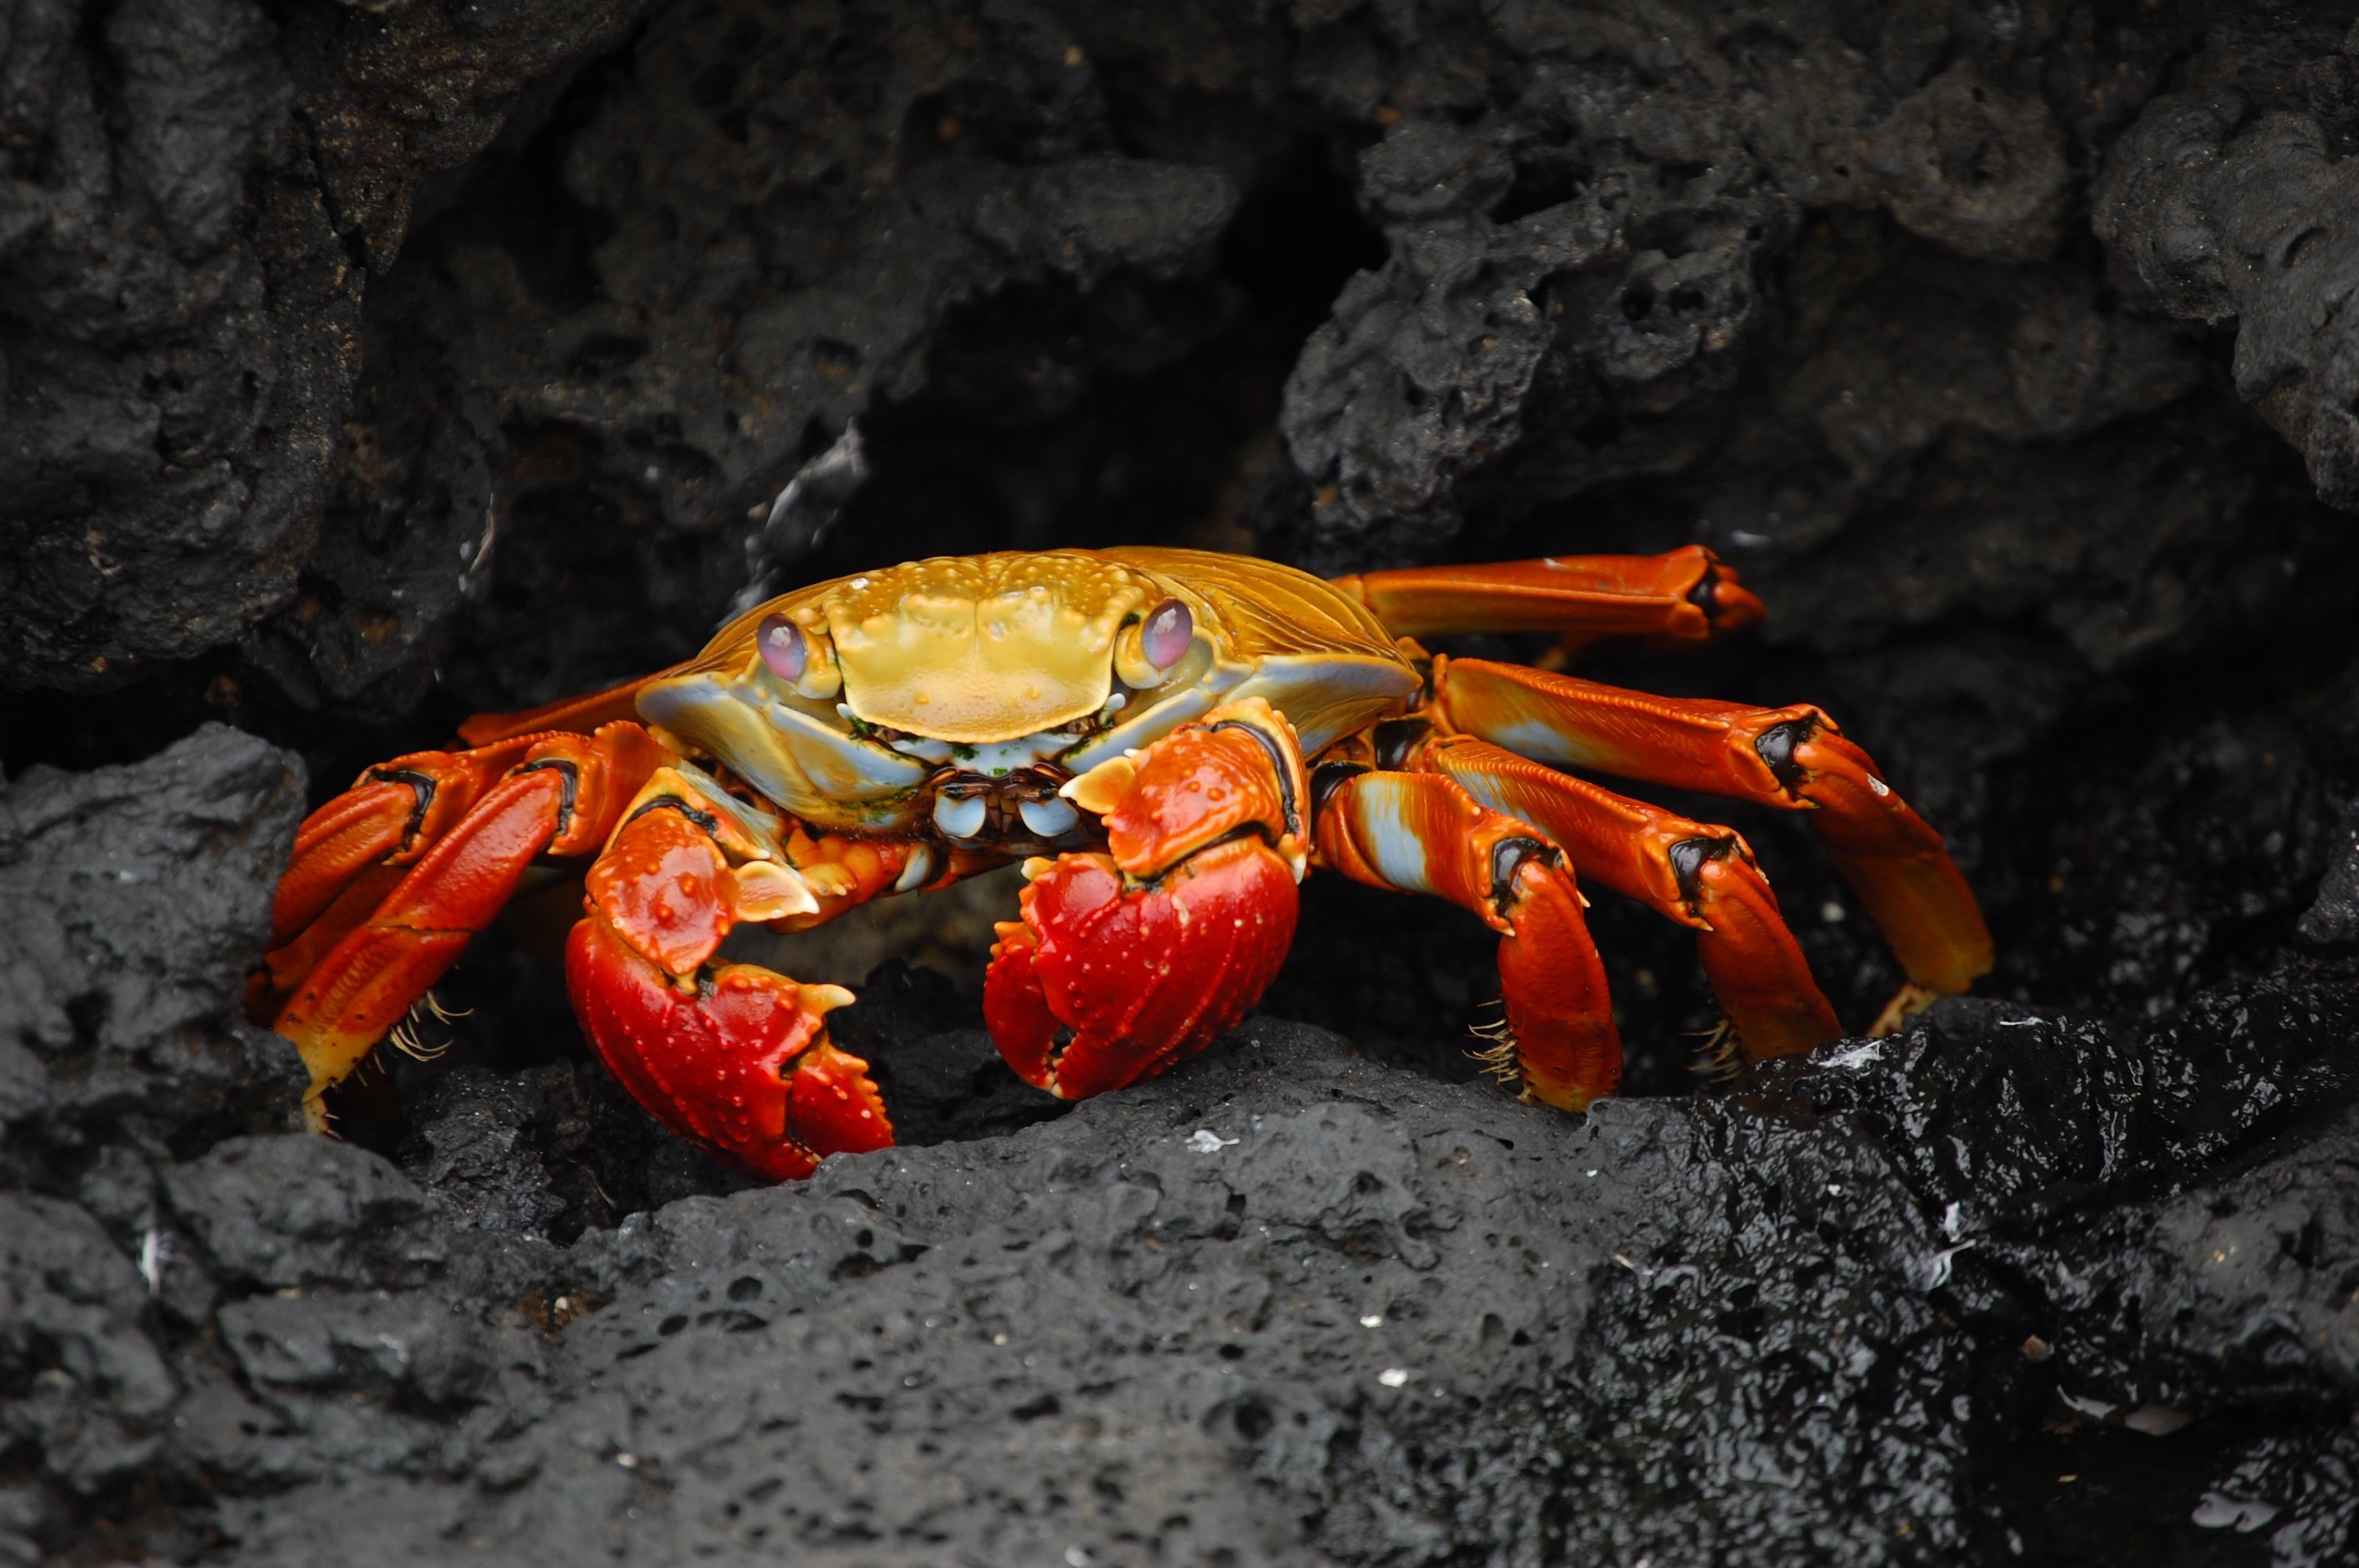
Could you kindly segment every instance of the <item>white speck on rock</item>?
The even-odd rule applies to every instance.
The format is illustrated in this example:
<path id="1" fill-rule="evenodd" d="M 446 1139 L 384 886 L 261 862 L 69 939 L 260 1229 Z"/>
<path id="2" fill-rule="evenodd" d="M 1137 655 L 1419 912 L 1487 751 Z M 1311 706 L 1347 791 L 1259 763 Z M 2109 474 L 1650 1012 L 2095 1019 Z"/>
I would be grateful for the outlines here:
<path id="1" fill-rule="evenodd" d="M 2231 1498 L 2216 1492 L 2206 1492 L 2191 1513 L 2191 1521 L 2199 1527 L 2208 1529 L 2232 1528 L 2239 1533 L 2252 1533 L 2269 1522 L 2279 1511 L 2277 1506 L 2259 1499 Z"/>
<path id="2" fill-rule="evenodd" d="M 1928 1261 L 1925 1289 L 1929 1291 L 1940 1289 L 1950 1281 L 1953 1270 L 1953 1260 L 1959 1254 L 1974 1247 L 1976 1243 L 1971 1239 L 1935 1253 Z"/>
<path id="3" fill-rule="evenodd" d="M 1864 1041 L 1845 1046 L 1824 1058 L 1824 1065 L 1830 1067 L 1858 1070 L 1881 1061 L 1886 1042 L 1879 1039 Z"/>
<path id="4" fill-rule="evenodd" d="M 1236 1139 L 1223 1139 L 1211 1129 L 1199 1129 L 1185 1140 L 1186 1146 L 1192 1152 L 1201 1154 L 1213 1154 L 1227 1147 L 1234 1146 L 1240 1141 Z"/>

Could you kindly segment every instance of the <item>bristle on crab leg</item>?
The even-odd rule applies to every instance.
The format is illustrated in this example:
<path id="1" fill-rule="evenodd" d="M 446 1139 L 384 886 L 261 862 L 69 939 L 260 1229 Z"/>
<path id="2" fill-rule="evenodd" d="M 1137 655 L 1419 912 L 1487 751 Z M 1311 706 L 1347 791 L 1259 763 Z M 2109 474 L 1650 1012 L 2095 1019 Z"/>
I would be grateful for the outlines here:
<path id="1" fill-rule="evenodd" d="M 1744 838 L 1730 828 L 1695 822 L 1603 789 L 1472 737 L 1443 737 L 1422 749 L 1418 766 L 1454 779 L 1484 805 L 1533 823 L 1568 853 L 1582 877 L 1642 903 L 1694 931 L 1699 958 L 1745 1057 L 1754 1060 L 1806 1051 L 1843 1033 Z"/>
<path id="2" fill-rule="evenodd" d="M 1618 1085 L 1622 1058 L 1602 963 L 1584 924 L 1582 901 L 1561 851 L 1536 827 L 1483 805 L 1446 776 L 1337 768 L 1322 769 L 1317 790 L 1314 839 L 1318 863 L 1372 885 L 1440 896 L 1474 913 L 1501 934 L 1498 955 L 1506 1017 L 1494 1040 L 1513 1049 L 1499 1064 L 1512 1064 L 1530 1098 L 1577 1111 Z"/>

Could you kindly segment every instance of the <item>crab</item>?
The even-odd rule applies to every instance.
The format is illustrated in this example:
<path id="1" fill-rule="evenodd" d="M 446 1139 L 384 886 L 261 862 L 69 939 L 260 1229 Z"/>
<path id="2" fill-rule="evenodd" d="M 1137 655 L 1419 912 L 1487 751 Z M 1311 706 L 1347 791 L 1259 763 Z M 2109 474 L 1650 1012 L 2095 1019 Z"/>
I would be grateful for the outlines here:
<path id="1" fill-rule="evenodd" d="M 1527 1098 L 1576 1112 L 1616 1088 L 1622 1051 L 1579 880 L 1610 888 L 1687 927 L 1737 1049 L 1752 1061 L 1806 1050 L 1843 1033 L 1744 838 L 1591 783 L 1594 773 L 1804 812 L 1908 978 L 1877 1028 L 1987 972 L 1993 948 L 1975 900 L 1940 839 L 1822 710 L 1651 696 L 1531 665 L 1428 653 L 1415 639 L 1464 632 L 1553 633 L 1565 650 L 1608 638 L 1697 644 L 1758 622 L 1763 606 L 1712 553 L 1695 546 L 1657 557 L 1590 556 L 1320 578 L 1259 558 L 1174 548 L 1071 549 L 927 559 L 810 586 L 745 612 L 687 663 L 593 695 L 462 726 L 462 749 L 411 753 L 370 769 L 300 826 L 249 1003 L 303 1054 L 311 1124 L 327 1130 L 324 1092 L 352 1073 L 530 878 L 584 866 L 583 912 L 566 942 L 567 982 L 585 1035 L 610 1072 L 658 1121 L 727 1162 L 773 1180 L 807 1176 L 826 1155 L 889 1145 L 892 1124 L 865 1063 L 832 1044 L 825 1018 L 853 993 L 722 956 L 734 926 L 804 931 L 878 897 L 930 890 L 1021 860 L 1018 918 L 997 925 L 983 1007 L 995 1044 L 1025 1081 L 1071 1100 L 1159 1075 L 1236 1025 L 1270 983 L 1289 946 L 1306 870 L 1450 900 L 1495 929 L 1504 1017 L 1488 1056 Z"/>

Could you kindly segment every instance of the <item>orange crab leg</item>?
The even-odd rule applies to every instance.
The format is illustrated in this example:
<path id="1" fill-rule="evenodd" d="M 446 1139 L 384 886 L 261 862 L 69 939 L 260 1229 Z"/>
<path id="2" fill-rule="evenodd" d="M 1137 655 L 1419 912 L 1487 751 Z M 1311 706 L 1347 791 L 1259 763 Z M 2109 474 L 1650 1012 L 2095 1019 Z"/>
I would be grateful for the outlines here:
<path id="1" fill-rule="evenodd" d="M 1752 625 L 1765 613 L 1758 599 L 1740 585 L 1735 572 L 1701 546 L 1691 546 L 1659 556 L 1574 556 L 1493 564 L 1408 568 L 1356 574 L 1332 580 L 1369 608 L 1394 633 L 1413 637 L 1472 632 L 1544 632 L 1560 633 L 1571 644 L 1615 635 L 1693 642 Z"/>
<path id="2" fill-rule="evenodd" d="M 666 754 L 636 725 L 614 725 L 593 736 L 548 735 L 521 747 L 522 760 L 462 807 L 458 821 L 429 845 L 365 915 L 353 919 L 363 897 L 382 883 L 384 871 L 363 866 L 347 877 L 322 917 L 350 926 L 299 973 L 288 957 L 309 960 L 321 944 L 306 934 L 273 951 L 272 974 L 285 979 L 290 991 L 273 1025 L 298 1046 L 312 1074 L 306 1111 L 316 1126 L 325 1125 L 321 1095 L 349 1074 L 453 961 L 471 936 L 492 924 L 527 869 L 542 854 L 584 854 L 603 841 L 629 796 Z M 332 845 L 337 867 L 349 860 L 349 838 L 333 829 L 314 842 Z M 452 765 L 442 776 L 473 782 L 471 766 Z M 332 801 L 313 820 L 342 821 Z"/>
<path id="3" fill-rule="evenodd" d="M 555 731 L 590 734 L 610 723 L 637 720 L 636 696 L 642 688 L 671 673 L 669 669 L 636 677 L 597 692 L 565 698 L 534 708 L 508 714 L 476 714 L 459 725 L 459 737 L 471 747 L 486 747 L 501 741 Z"/>
<path id="4" fill-rule="evenodd" d="M 525 757 L 529 740 L 469 752 L 413 753 L 367 770 L 351 788 L 317 808 L 299 827 L 288 868 L 275 895 L 271 945 L 279 947 L 301 933 L 343 895 L 352 880 L 375 865 L 411 863 L 463 816 L 485 788 Z"/>
<path id="5" fill-rule="evenodd" d="M 1606 886 L 1694 929 L 1699 958 L 1745 1054 L 1755 1060 L 1805 1051 L 1843 1033 L 1743 837 L 1724 827 L 1700 823 L 1617 795 L 1470 736 L 1440 737 L 1424 749 L 1413 765 L 1453 779 L 1481 804 L 1534 824 L 1567 852 L 1582 878 Z"/>
<path id="6" fill-rule="evenodd" d="M 1491 660 L 1436 658 L 1430 715 L 1448 730 L 1473 734 L 1528 758 L 1811 813 L 1812 825 L 1830 857 L 1869 911 L 1915 988 L 1934 995 L 1961 994 L 1992 967 L 1992 944 L 1978 904 L 1940 837 L 1883 780 L 1868 754 L 1843 737 L 1825 712 L 1808 704 L 1767 709 L 1715 700 L 1658 697 Z"/>
<path id="7" fill-rule="evenodd" d="M 1482 804 L 1454 779 L 1435 774 L 1363 771 L 1345 763 L 1320 769 L 1314 840 L 1319 862 L 1371 885 L 1438 895 L 1473 912 L 1501 933 L 1498 960 L 1506 1020 L 1505 1067 L 1513 1066 L 1529 1097 L 1561 1108 L 1579 1110 L 1617 1087 L 1622 1057 L 1602 963 L 1582 916 L 1583 902 L 1558 848 L 1527 822 Z"/>
<path id="8" fill-rule="evenodd" d="M 1067 799 L 1104 818 L 1109 851 L 1028 862 L 1020 921 L 999 924 L 985 992 L 985 1014 L 994 1040 L 1018 1076 L 1065 1098 L 1080 1098 L 1157 1075 L 1232 1028 L 1268 987 L 1292 942 L 1304 857 L 1308 781 L 1292 726 L 1262 698 L 1223 705 L 1130 757 L 1116 757 L 1066 785 Z"/>

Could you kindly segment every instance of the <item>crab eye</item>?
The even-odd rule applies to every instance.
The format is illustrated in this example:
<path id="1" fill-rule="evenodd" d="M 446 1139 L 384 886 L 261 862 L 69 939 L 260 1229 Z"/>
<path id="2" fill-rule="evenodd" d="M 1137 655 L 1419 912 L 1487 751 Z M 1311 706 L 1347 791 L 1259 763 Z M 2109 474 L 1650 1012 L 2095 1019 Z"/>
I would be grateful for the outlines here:
<path id="1" fill-rule="evenodd" d="M 1185 604 L 1175 599 L 1166 600 L 1148 614 L 1142 626 L 1140 646 L 1146 659 L 1158 670 L 1169 670 L 1186 654 L 1193 636 L 1192 616 Z"/>
<path id="2" fill-rule="evenodd" d="M 807 640 L 799 628 L 787 617 L 774 614 L 764 619 L 757 629 L 756 644 L 762 662 L 770 672 L 783 681 L 794 683 L 801 679 L 810 662 L 810 649 Z"/>

